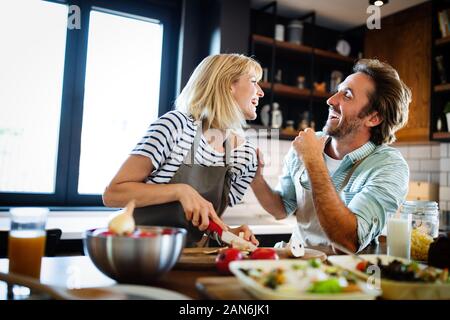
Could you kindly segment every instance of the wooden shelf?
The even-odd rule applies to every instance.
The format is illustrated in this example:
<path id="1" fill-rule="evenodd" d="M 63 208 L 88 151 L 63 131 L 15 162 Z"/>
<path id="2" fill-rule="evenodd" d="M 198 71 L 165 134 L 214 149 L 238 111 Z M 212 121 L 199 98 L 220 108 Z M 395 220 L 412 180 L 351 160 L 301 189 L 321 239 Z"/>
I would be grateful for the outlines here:
<path id="1" fill-rule="evenodd" d="M 433 139 L 438 140 L 450 141 L 450 132 L 434 132 L 432 135 Z"/>
<path id="2" fill-rule="evenodd" d="M 287 133 L 282 131 L 284 130 L 281 130 L 280 133 L 279 138 L 283 140 L 294 140 L 298 135 L 299 131 L 295 133 Z"/>
<path id="3" fill-rule="evenodd" d="M 443 38 L 437 39 L 435 41 L 435 45 L 437 46 L 445 44 L 450 43 L 450 36 L 448 36 Z"/>
<path id="4" fill-rule="evenodd" d="M 352 57 L 343 56 L 337 53 L 316 48 L 311 48 L 313 47 L 303 45 L 299 45 L 292 43 L 283 41 L 279 41 L 275 40 L 275 44 L 277 48 L 289 51 L 292 51 L 305 54 L 312 54 L 314 50 L 314 55 L 324 58 L 342 61 L 344 62 L 353 63 L 356 59 Z M 265 44 L 263 45 L 272 46 L 274 42 L 273 38 L 268 37 L 260 35 L 252 34 L 252 40 L 256 43 Z"/>
<path id="5" fill-rule="evenodd" d="M 450 83 L 446 83 L 448 84 L 444 84 L 436 85 L 434 86 L 434 90 L 435 92 L 439 92 L 450 91 Z"/>
<path id="6" fill-rule="evenodd" d="M 309 99 L 311 95 L 311 89 L 300 89 L 296 87 L 278 83 L 274 83 L 274 93 L 282 96 L 294 98 L 305 99 Z M 327 92 L 319 92 L 315 91 L 317 92 L 312 92 L 312 97 L 320 99 L 325 99 L 329 98 L 332 94 Z M 267 82 L 261 82 L 260 85 L 263 90 L 271 90 L 271 83 Z"/>

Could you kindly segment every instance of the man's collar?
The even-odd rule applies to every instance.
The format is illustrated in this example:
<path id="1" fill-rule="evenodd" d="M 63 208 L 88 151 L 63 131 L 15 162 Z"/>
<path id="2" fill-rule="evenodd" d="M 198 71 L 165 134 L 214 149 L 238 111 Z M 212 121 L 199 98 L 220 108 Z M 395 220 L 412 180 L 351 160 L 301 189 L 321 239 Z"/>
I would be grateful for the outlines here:
<path id="1" fill-rule="evenodd" d="M 369 141 L 357 149 L 351 152 L 344 156 L 342 160 L 346 160 L 346 162 L 350 160 L 352 164 L 366 157 L 373 152 L 376 148 L 376 144 L 369 140 Z M 329 135 L 325 144 L 326 145 L 330 142 L 332 138 Z M 318 136 L 324 136 L 326 135 L 322 132 L 318 132 Z"/>
<path id="2" fill-rule="evenodd" d="M 347 157 L 353 163 L 354 163 L 366 157 L 374 151 L 376 147 L 376 144 L 371 141 L 366 142 L 364 145 L 357 149 L 344 156 L 344 161 Z"/>

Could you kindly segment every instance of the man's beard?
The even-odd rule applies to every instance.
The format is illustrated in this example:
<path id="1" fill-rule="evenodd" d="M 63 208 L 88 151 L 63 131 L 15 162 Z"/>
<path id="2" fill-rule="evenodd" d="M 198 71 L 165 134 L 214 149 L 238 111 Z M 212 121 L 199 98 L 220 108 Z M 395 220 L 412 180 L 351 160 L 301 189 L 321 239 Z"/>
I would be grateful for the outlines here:
<path id="1" fill-rule="evenodd" d="M 328 120 L 322 131 L 327 135 L 332 137 L 341 139 L 347 136 L 350 136 L 358 131 L 358 127 L 359 128 L 361 123 L 361 119 L 359 117 L 355 117 L 355 118 L 348 120 L 344 119 L 344 121 L 340 124 L 334 127 L 328 126 Z"/>

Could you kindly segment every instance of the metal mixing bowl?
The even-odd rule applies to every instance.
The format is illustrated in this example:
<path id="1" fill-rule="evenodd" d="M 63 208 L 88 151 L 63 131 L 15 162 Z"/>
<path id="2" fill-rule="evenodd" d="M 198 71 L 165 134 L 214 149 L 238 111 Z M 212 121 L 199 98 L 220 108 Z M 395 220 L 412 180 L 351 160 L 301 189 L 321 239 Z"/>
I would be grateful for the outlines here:
<path id="1" fill-rule="evenodd" d="M 84 240 L 84 248 L 85 254 L 89 256 L 97 268 L 110 277 L 121 283 L 135 283 L 139 284 L 150 283 L 171 269 L 177 262 L 185 245 L 187 230 L 180 228 L 145 226 L 139 226 L 136 228 L 142 232 L 150 232 L 153 236 L 147 237 L 138 237 L 107 235 L 102 233 L 109 231 L 105 228 L 88 230 Z"/>

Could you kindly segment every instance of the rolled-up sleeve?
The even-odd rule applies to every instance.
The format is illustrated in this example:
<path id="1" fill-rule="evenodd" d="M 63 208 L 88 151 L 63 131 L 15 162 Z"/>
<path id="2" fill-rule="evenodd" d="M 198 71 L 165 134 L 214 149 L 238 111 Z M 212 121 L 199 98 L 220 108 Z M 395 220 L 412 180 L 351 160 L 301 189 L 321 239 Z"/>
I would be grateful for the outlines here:
<path id="1" fill-rule="evenodd" d="M 359 252 L 363 249 L 377 236 L 381 233 L 386 223 L 387 212 L 396 212 L 408 193 L 409 170 L 406 162 L 402 162 L 389 164 L 378 170 L 369 179 L 360 192 L 355 195 L 348 205 L 348 208 L 357 216 L 357 230 L 359 245 Z"/>
<path id="2" fill-rule="evenodd" d="M 293 161 L 294 154 L 292 147 L 284 159 L 283 170 L 276 187 L 274 191 L 280 194 L 287 215 L 291 215 L 297 210 L 297 205 L 295 187 L 294 181 L 292 175 L 291 176 Z"/>

